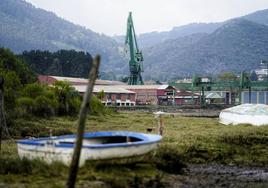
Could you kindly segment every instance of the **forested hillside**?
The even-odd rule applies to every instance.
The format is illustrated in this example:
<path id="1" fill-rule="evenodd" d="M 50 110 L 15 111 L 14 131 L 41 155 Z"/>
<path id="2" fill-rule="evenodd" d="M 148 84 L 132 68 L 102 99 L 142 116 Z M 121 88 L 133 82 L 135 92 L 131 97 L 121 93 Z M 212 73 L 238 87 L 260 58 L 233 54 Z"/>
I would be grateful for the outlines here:
<path id="1" fill-rule="evenodd" d="M 263 25 L 242 19 L 235 19 L 228 22 L 211 34 L 202 34 L 204 35 L 197 34 L 162 43 L 146 50 L 145 55 L 146 60 L 145 67 L 145 71 L 150 72 L 149 77 L 158 77 L 162 75 L 166 75 L 161 79 L 169 79 L 174 78 L 179 75 L 182 76 L 188 76 L 196 73 L 205 75 L 212 74 L 217 74 L 225 71 L 238 73 L 244 70 L 248 71 L 257 67 L 260 60 L 268 58 L 268 26 Z M 161 68 L 161 73 L 157 75 L 157 71 L 152 71 L 152 67 L 156 67 L 156 70 Z"/>
<path id="2" fill-rule="evenodd" d="M 39 50 L 43 50 L 56 51 L 62 49 L 74 49 L 80 51 L 86 51 L 93 55 L 98 53 L 102 55 L 102 61 L 101 70 L 105 70 L 109 67 L 116 65 L 122 67 L 124 62 L 118 51 L 118 45 L 114 40 L 107 36 L 98 34 L 86 28 L 71 23 L 56 16 L 54 13 L 39 9 L 24 1 L 20 0 L 0 0 L 0 20 L 1 24 L 0 31 L 0 46 L 8 48 L 17 53 L 21 53 L 22 51 Z"/>
<path id="3" fill-rule="evenodd" d="M 143 75 L 145 79 L 161 80 L 162 81 L 185 76 L 190 76 L 194 73 L 203 74 L 217 74 L 224 71 L 228 72 L 232 71 L 237 73 L 243 70 L 256 69 L 261 59 L 268 59 L 267 39 L 268 33 L 268 10 L 263 10 L 235 19 L 229 20 L 219 23 L 195 23 L 173 28 L 171 31 L 163 32 L 155 32 L 143 34 L 138 37 L 138 42 L 144 56 L 144 63 L 145 71 Z M 0 0 L 0 19 L 1 23 L 0 32 L 0 46 L 6 47 L 11 49 L 17 53 L 21 53 L 26 50 L 29 52 L 22 54 L 24 59 L 37 73 L 44 74 L 51 74 L 63 76 L 68 76 L 85 77 L 90 66 L 90 62 L 84 63 L 91 59 L 90 54 L 94 56 L 97 53 L 101 54 L 102 60 L 100 74 L 103 79 L 118 79 L 129 74 L 128 62 L 126 58 L 123 54 L 123 46 L 124 36 L 117 36 L 113 38 L 98 34 L 81 26 L 75 25 L 58 17 L 53 13 L 36 8 L 22 0 Z M 47 53 L 47 59 L 33 58 L 33 53 L 43 55 Z M 81 52 L 69 51 L 63 51 L 72 49 Z M 73 54 L 75 56 L 69 56 L 65 53 Z"/>
<path id="4" fill-rule="evenodd" d="M 55 52 L 44 51 L 36 50 L 37 51 L 33 50 L 28 52 L 26 51 L 21 54 L 23 55 L 19 55 L 37 74 L 50 75 L 54 75 L 72 77 L 88 77 L 88 74 L 92 64 L 92 58 L 90 54 L 89 53 L 81 52 L 83 51 L 78 52 L 74 50 L 62 50 Z"/>

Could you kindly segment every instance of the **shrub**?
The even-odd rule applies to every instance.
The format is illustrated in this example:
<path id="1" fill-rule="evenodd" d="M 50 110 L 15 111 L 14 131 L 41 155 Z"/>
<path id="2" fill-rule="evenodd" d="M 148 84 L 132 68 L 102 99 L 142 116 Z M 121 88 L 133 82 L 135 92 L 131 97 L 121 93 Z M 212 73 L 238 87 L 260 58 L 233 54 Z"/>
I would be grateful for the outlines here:
<path id="1" fill-rule="evenodd" d="M 34 114 L 39 116 L 48 117 L 54 115 L 55 115 L 55 109 L 57 106 L 57 102 L 50 99 L 45 96 L 41 96 L 43 95 L 36 97 L 34 101 Z"/>
<path id="2" fill-rule="evenodd" d="M 24 109 L 26 113 L 32 113 L 34 106 L 34 100 L 32 98 L 26 97 L 22 97 L 18 99 L 17 100 L 17 106 L 20 108 Z"/>
<path id="3" fill-rule="evenodd" d="M 78 112 L 80 107 L 81 101 L 79 93 L 67 82 L 65 81 L 56 81 L 53 85 L 53 90 L 59 103 L 58 112 L 59 115 L 76 115 Z"/>
<path id="4" fill-rule="evenodd" d="M 68 114 L 71 115 L 77 115 L 80 109 L 81 103 L 81 102 L 80 98 L 75 98 L 69 101 L 69 110 Z"/>
<path id="5" fill-rule="evenodd" d="M 90 103 L 91 113 L 93 115 L 101 115 L 105 114 L 105 107 L 101 102 L 96 96 L 92 96 L 91 99 Z"/>
<path id="6" fill-rule="evenodd" d="M 42 85 L 38 83 L 32 83 L 34 84 L 29 84 L 25 85 L 25 86 L 21 92 L 21 96 L 28 97 L 34 99 L 39 96 L 44 94 L 47 89 L 45 85 Z"/>

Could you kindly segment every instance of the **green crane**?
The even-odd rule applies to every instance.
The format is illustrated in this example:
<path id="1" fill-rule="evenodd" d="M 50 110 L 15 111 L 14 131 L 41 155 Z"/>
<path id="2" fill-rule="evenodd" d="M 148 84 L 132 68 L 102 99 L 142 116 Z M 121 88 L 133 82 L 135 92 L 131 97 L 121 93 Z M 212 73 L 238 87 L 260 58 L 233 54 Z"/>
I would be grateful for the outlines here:
<path id="1" fill-rule="evenodd" d="M 127 30 L 125 42 L 125 49 L 127 54 L 129 50 L 130 57 L 129 64 L 130 75 L 128 79 L 128 85 L 144 85 L 143 78 L 142 80 L 141 72 L 143 72 L 143 63 L 142 65 L 143 60 L 143 56 L 141 51 L 139 50 L 135 33 L 134 25 L 132 19 L 132 13 L 130 12 L 128 17 L 127 26 Z"/>

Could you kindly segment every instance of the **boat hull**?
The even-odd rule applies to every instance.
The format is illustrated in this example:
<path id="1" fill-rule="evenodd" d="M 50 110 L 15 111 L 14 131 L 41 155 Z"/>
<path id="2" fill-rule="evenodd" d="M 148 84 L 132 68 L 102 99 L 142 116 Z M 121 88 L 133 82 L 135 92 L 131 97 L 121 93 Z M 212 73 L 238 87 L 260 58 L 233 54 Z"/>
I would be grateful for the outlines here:
<path id="1" fill-rule="evenodd" d="M 157 135 L 144 134 L 140 133 L 128 132 L 97 132 L 97 137 L 95 133 L 85 134 L 84 138 L 83 145 L 81 152 L 80 161 L 79 165 L 82 166 L 86 160 L 96 160 L 109 159 L 129 157 L 137 156 L 145 154 L 157 148 L 158 143 L 161 139 L 161 136 Z M 70 165 L 74 149 L 74 145 L 75 135 L 70 135 L 66 136 L 50 138 L 46 138 L 30 140 L 22 140 L 17 142 L 18 149 L 18 153 L 21 158 L 36 159 L 40 159 L 46 161 L 47 163 L 51 163 L 55 161 L 59 161 L 67 165 Z M 119 138 L 120 135 L 120 142 L 102 143 L 105 139 L 105 142 L 111 138 Z M 126 139 L 131 138 L 137 139 L 134 141 L 130 141 L 122 142 L 122 138 L 126 137 Z"/>

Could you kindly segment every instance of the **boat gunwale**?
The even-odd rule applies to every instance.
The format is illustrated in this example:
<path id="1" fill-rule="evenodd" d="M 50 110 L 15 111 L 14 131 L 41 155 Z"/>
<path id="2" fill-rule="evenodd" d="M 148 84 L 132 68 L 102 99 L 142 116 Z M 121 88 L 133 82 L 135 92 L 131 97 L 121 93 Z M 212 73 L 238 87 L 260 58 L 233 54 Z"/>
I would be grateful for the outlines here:
<path id="1" fill-rule="evenodd" d="M 96 138 L 106 136 L 117 136 L 134 137 L 140 139 L 141 139 L 141 141 L 131 142 L 104 144 L 99 144 L 83 145 L 82 148 L 101 149 L 106 148 L 123 147 L 127 147 L 152 144 L 159 142 L 162 138 L 162 136 L 153 134 L 147 134 L 134 132 L 122 131 L 110 131 L 108 132 L 98 132 L 86 133 L 84 134 L 84 138 Z M 26 145 L 41 146 L 43 147 L 47 144 L 43 143 L 40 143 L 40 141 L 44 141 L 48 140 L 49 141 L 53 141 L 61 139 L 71 138 L 75 138 L 77 136 L 74 134 L 70 135 L 65 135 L 61 136 L 53 137 L 38 138 L 30 140 L 19 140 L 18 139 L 17 144 Z M 57 143 L 53 145 L 53 146 L 57 148 L 74 148 L 74 142 L 73 144 L 65 143 Z"/>

